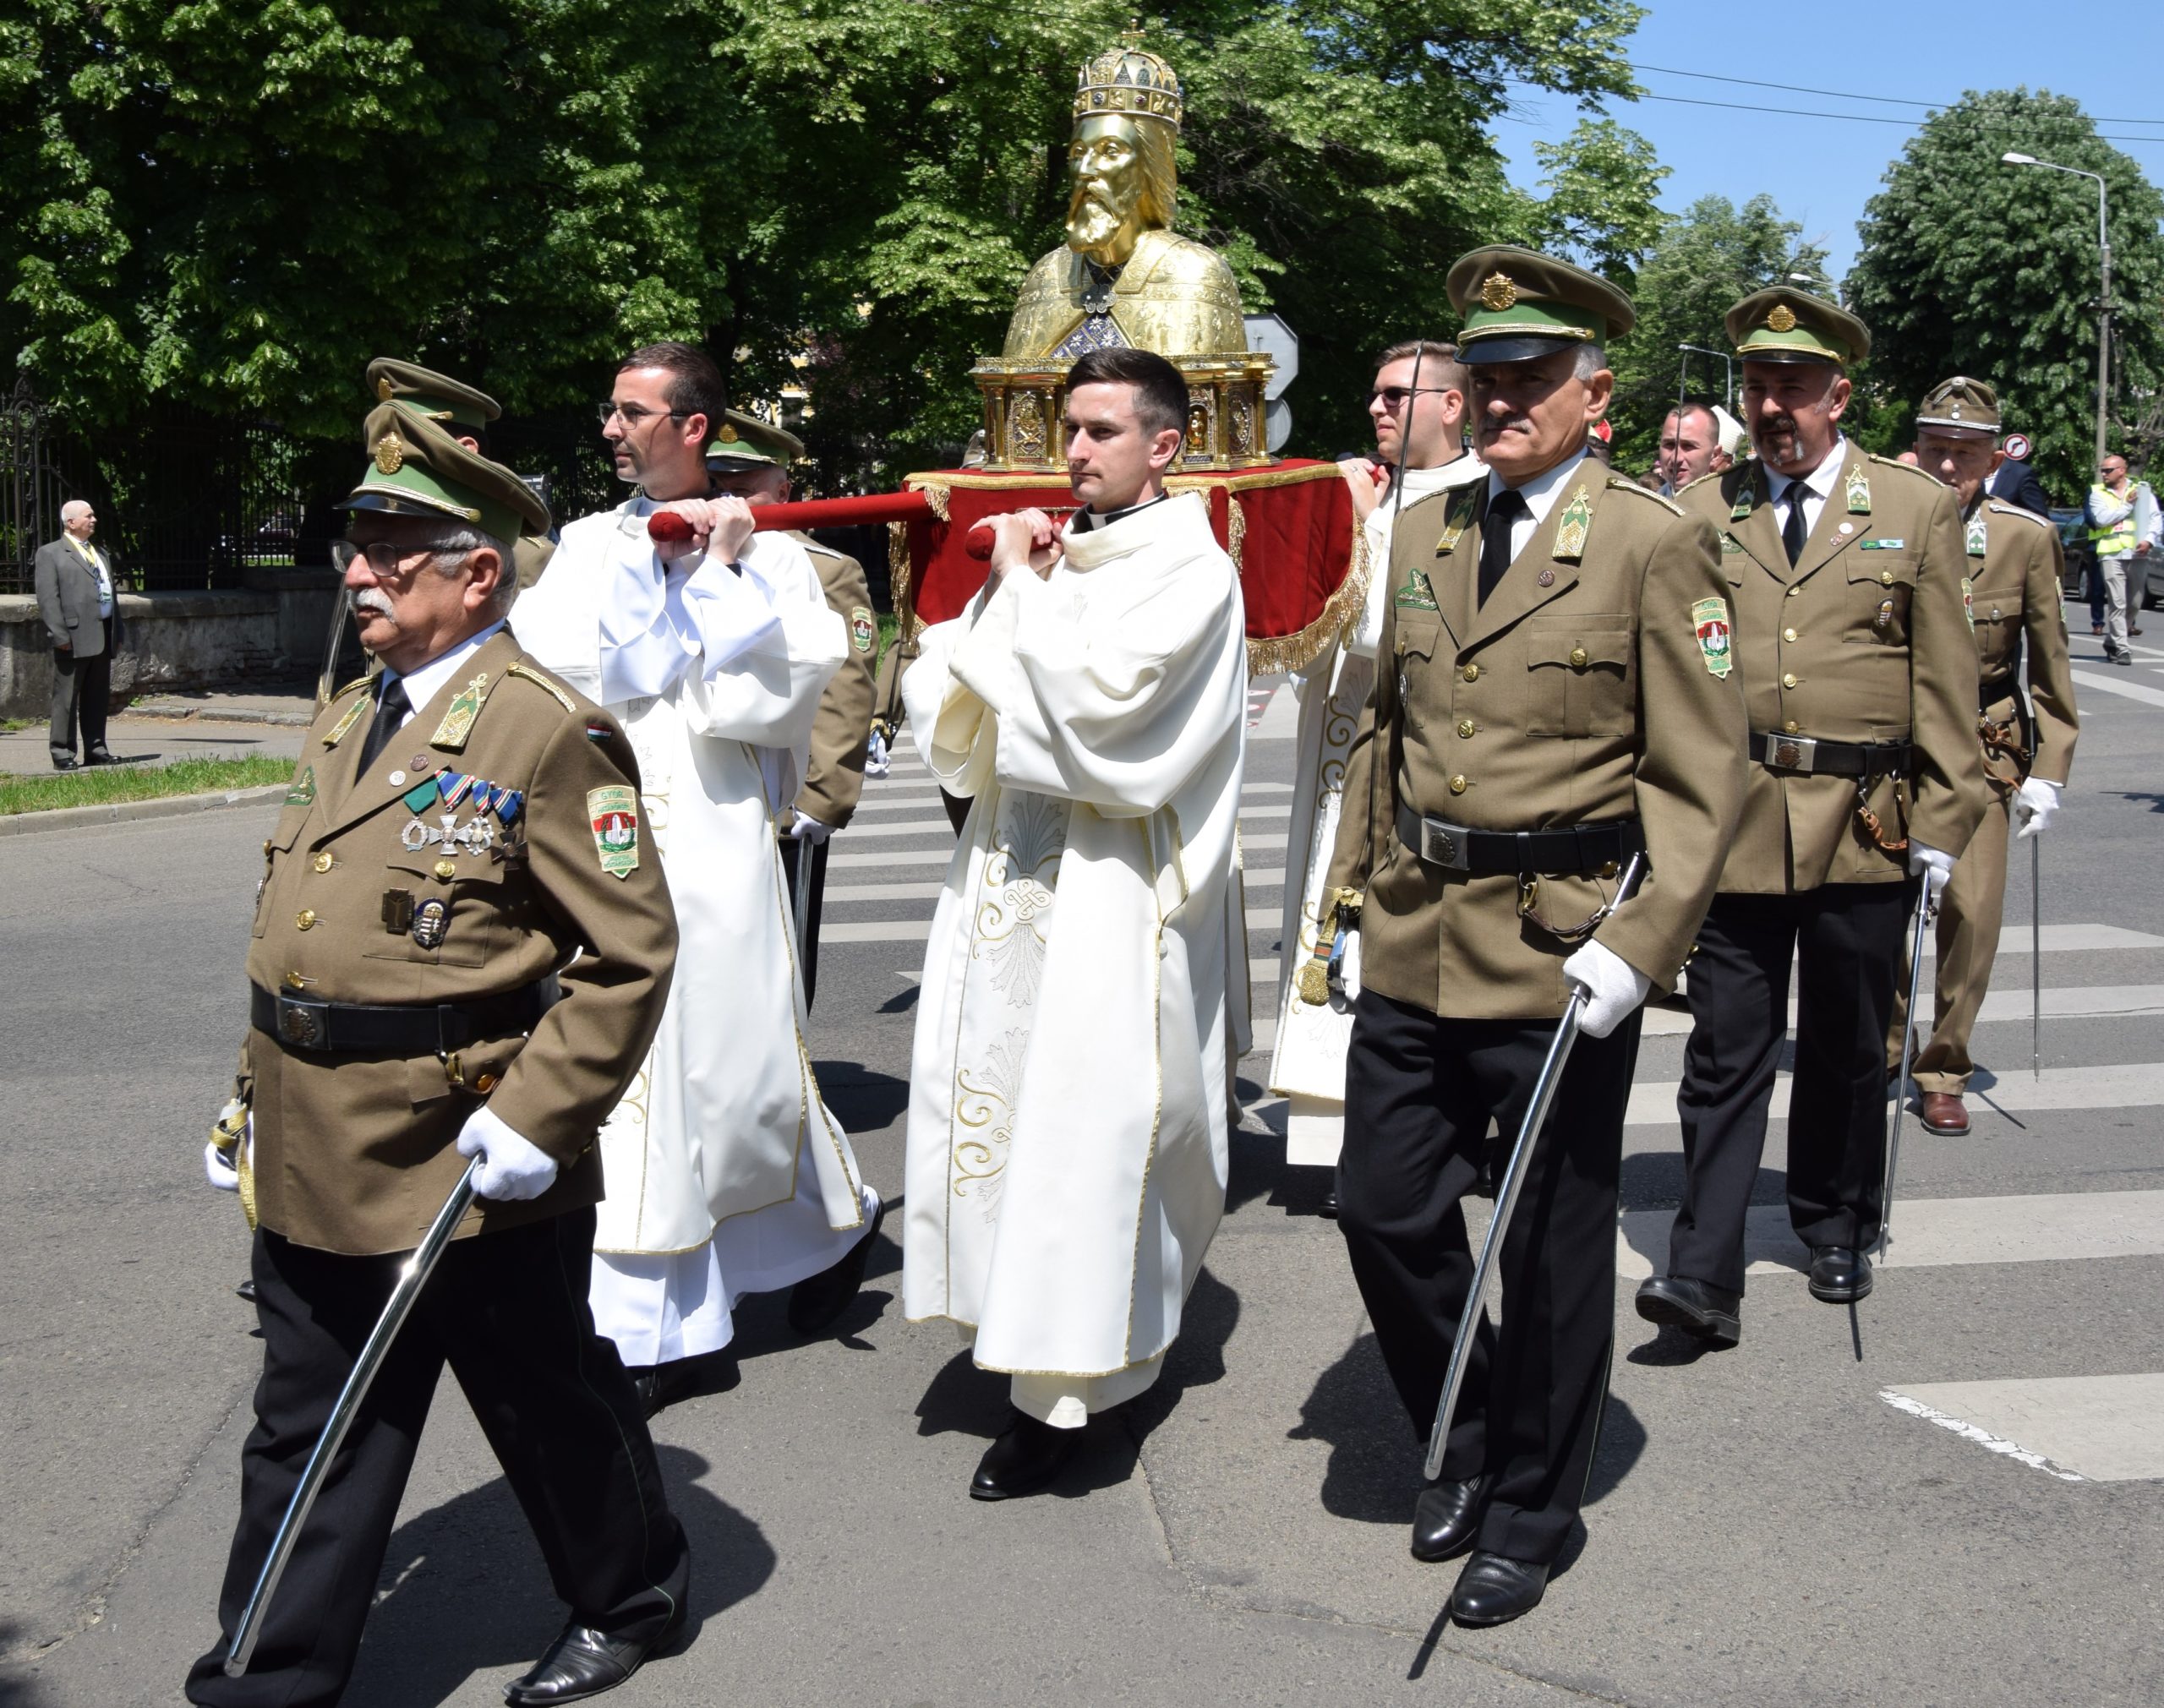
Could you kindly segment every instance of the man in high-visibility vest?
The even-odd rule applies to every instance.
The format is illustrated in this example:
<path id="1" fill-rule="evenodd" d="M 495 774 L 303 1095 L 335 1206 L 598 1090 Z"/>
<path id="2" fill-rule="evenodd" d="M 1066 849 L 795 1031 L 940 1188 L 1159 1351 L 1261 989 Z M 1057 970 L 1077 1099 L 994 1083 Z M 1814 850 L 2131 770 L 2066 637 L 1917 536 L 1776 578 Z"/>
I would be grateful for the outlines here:
<path id="1" fill-rule="evenodd" d="M 2101 459 L 2101 483 L 2090 489 L 2085 507 L 2087 529 L 2101 573 L 2108 608 L 2105 638 L 2107 663 L 2130 668 L 2133 662 L 2128 636 L 2140 633 L 2139 625 L 2149 561 L 2164 532 L 2164 521 L 2148 483 L 2130 479 L 2125 456 L 2113 451 Z"/>

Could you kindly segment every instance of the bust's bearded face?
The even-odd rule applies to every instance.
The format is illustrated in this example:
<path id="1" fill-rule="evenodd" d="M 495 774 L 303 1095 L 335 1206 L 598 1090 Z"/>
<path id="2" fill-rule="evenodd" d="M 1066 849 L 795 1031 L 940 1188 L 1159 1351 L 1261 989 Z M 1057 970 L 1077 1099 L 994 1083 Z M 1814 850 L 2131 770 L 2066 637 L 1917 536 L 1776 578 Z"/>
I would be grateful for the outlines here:
<path id="1" fill-rule="evenodd" d="M 1123 117 L 1093 115 L 1079 122 L 1069 150 L 1070 202 L 1067 222 L 1068 248 L 1108 267 L 1124 264 L 1147 222 L 1144 215 L 1147 171 L 1135 122 Z"/>

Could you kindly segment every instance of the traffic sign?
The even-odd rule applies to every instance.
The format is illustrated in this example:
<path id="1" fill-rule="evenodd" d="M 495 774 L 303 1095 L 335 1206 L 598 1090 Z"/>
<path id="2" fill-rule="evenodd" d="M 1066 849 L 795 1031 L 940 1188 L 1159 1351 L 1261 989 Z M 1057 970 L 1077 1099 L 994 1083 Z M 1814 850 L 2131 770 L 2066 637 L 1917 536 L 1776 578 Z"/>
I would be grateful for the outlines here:
<path id="1" fill-rule="evenodd" d="M 1279 399 L 1298 374 L 1299 341 L 1293 330 L 1276 314 L 1244 316 L 1248 349 L 1271 356 L 1276 367 L 1264 392 L 1266 399 L 1273 401 Z"/>

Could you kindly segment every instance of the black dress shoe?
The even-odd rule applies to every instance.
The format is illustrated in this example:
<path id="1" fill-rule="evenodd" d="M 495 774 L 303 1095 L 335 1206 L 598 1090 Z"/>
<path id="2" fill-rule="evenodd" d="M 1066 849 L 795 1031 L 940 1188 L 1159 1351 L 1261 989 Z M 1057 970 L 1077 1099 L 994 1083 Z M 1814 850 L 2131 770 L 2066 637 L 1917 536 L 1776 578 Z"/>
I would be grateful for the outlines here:
<path id="1" fill-rule="evenodd" d="M 873 1244 L 883 1222 L 885 1207 L 883 1200 L 861 1237 L 831 1267 L 795 1285 L 791 1291 L 786 1318 L 792 1330 L 805 1336 L 818 1334 L 831 1327 L 855 1297 L 861 1286 Z"/>
<path id="2" fill-rule="evenodd" d="M 258 1296 L 255 1284 L 251 1278 L 244 1280 L 234 1290 L 238 1297 L 250 1302 L 256 1302 Z"/>
<path id="3" fill-rule="evenodd" d="M 1693 1278 L 1669 1275 L 1653 1277 L 1641 1284 L 1635 1298 L 1637 1313 L 1647 1321 L 1680 1328 L 1686 1332 L 1720 1346 L 1733 1346 L 1740 1340 L 1740 1294 Z"/>
<path id="4" fill-rule="evenodd" d="M 81 762 L 71 754 L 64 756 L 53 756 L 52 761 L 53 768 L 57 771 L 64 772 L 81 768 Z"/>
<path id="5" fill-rule="evenodd" d="M 613 1637 L 572 1619 L 529 1672 L 505 1688 L 505 1700 L 515 1708 L 572 1702 L 594 1696 L 626 1682 L 653 1654 L 677 1634 L 685 1621 L 680 1602 L 671 1618 L 653 1637 L 642 1640 Z"/>
<path id="6" fill-rule="evenodd" d="M 1007 1427 L 985 1453 L 973 1476 L 969 1492 L 974 1499 L 993 1501 L 1025 1496 L 1041 1490 L 1053 1480 L 1073 1451 L 1081 1431 L 1056 1428 L 1016 1410 L 1011 1416 Z"/>
<path id="7" fill-rule="evenodd" d="M 1449 1611 L 1458 1624 L 1468 1626 L 1490 1626 L 1511 1621 L 1533 1609 L 1543 1598 L 1549 1569 L 1548 1564 L 1519 1561 L 1487 1552 L 1475 1552 L 1467 1561 L 1450 1596 Z"/>
<path id="8" fill-rule="evenodd" d="M 1830 1246 L 1812 1248 L 1808 1284 L 1811 1295 L 1822 1301 L 1844 1304 L 1858 1301 L 1872 1292 L 1874 1281 L 1870 1259 L 1854 1248 Z"/>
<path id="9" fill-rule="evenodd" d="M 1317 1209 L 1317 1214 L 1320 1218 L 1335 1221 L 1339 1218 L 1340 1209 L 1337 1192 L 1334 1186 L 1325 1192 Z"/>
<path id="10" fill-rule="evenodd" d="M 1470 1548 L 1478 1531 L 1491 1479 L 1484 1475 L 1462 1482 L 1439 1481 L 1424 1486 L 1416 1501 L 1410 1551 L 1414 1558 L 1428 1563 L 1448 1560 Z"/>
<path id="11" fill-rule="evenodd" d="M 629 1372 L 645 1417 L 650 1419 L 670 1405 L 691 1394 L 695 1389 L 698 1361 L 691 1357 L 653 1366 L 631 1367 Z"/>
<path id="12" fill-rule="evenodd" d="M 94 767 L 115 765 L 121 762 L 117 756 L 107 750 L 101 750 L 86 754 L 84 763 Z"/>

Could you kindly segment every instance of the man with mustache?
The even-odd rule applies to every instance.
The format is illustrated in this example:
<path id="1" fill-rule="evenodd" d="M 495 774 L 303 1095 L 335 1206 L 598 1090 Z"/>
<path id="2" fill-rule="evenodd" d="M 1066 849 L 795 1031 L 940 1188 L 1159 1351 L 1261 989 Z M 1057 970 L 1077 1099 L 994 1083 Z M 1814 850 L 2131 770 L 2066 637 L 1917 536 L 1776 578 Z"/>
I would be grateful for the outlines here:
<path id="1" fill-rule="evenodd" d="M 1948 877 L 1987 802 L 1975 733 L 1978 677 L 1962 527 L 1954 494 L 1921 470 L 1862 453 L 1839 430 L 1852 391 L 1844 368 L 1869 352 L 1869 329 L 1839 306 L 1779 285 L 1736 303 L 1724 322 L 1742 363 L 1746 411 L 1758 459 L 1689 488 L 1680 502 L 1717 529 L 1735 616 L 1734 642 L 1749 713 L 1749 779 L 1743 814 L 1691 964 L 1688 994 L 1694 1021 L 1678 1098 L 1687 1173 L 1664 1274 L 1647 1280 L 1636 1298 L 1640 1316 L 1720 1346 L 1740 1340 L 1745 1231 L 1784 1041 L 1791 964 L 1799 974 L 1795 1065 L 1787 1131 L 1786 1187 L 1792 1225 L 1810 1252 L 1810 1292 L 1824 1302 L 1852 1303 L 1872 1291 L 1867 1248 L 1878 1236 L 1886 1136 L 1884 1045 L 1916 876 Z"/>
<path id="2" fill-rule="evenodd" d="M 1644 1000 L 1674 982 L 1713 887 L 1740 798 L 1744 714 L 1726 654 L 1727 592 L 1709 527 L 1588 458 L 1586 441 L 1613 394 L 1604 344 L 1634 324 L 1631 300 L 1600 277 L 1530 251 L 1495 246 L 1463 256 L 1447 276 L 1484 477 L 1407 509 L 1394 530 L 1375 689 L 1349 756 L 1331 887 L 1334 916 L 1358 919 L 1344 984 L 1353 1002 L 1339 1182 L 1342 1231 L 1383 1356 L 1418 1438 L 1428 1436 L 1473 1274 L 1462 1200 L 1475 1187 L 1491 1121 L 1515 1138 L 1572 990 L 1584 992 L 1583 1029 L 1538 1141 L 1501 1258 L 1505 1301 L 1500 1332 L 1482 1317 L 1439 1476 L 1414 1496 L 1412 1552 L 1424 1562 L 1470 1554 L 1449 1599 L 1461 1624 L 1495 1625 L 1536 1607 L 1577 1515 L 1598 1431 L 1614 1323 L 1614 1241 L 1622 1135 Z M 1652 874 L 1618 905 L 1618 869 L 1642 853 Z"/>

